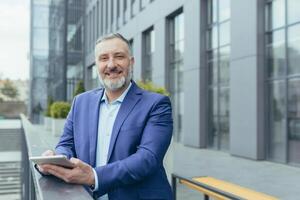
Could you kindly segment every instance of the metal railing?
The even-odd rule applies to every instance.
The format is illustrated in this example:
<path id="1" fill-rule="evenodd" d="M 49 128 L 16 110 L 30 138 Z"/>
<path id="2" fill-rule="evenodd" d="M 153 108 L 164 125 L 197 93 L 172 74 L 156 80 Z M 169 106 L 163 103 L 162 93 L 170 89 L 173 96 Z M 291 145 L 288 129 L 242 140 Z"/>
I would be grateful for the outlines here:
<path id="1" fill-rule="evenodd" d="M 32 200 L 39 199 L 44 200 L 63 199 L 82 200 L 86 200 L 93 199 L 86 189 L 81 185 L 69 184 L 53 176 L 41 176 L 35 169 L 33 164 L 28 160 L 29 156 L 37 156 L 43 154 L 41 153 L 48 149 L 53 149 L 59 138 L 52 136 L 49 131 L 47 135 L 42 126 L 33 126 L 25 116 L 21 114 L 22 128 L 22 167 L 22 199 L 27 200 Z"/>

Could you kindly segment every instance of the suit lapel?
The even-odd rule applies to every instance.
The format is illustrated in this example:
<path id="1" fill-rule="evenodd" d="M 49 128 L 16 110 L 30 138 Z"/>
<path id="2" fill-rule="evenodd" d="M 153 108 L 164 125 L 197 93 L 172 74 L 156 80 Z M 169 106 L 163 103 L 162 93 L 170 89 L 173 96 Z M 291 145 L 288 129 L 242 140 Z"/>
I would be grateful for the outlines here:
<path id="1" fill-rule="evenodd" d="M 90 100 L 89 105 L 89 115 L 87 119 L 89 124 L 90 132 L 89 130 L 90 138 L 90 150 L 89 148 L 90 162 L 91 166 L 95 167 L 96 162 L 96 158 L 98 134 L 98 127 L 99 115 L 100 103 L 103 93 L 104 90 L 103 89 L 95 91 L 93 98 Z"/>
<path id="2" fill-rule="evenodd" d="M 123 101 L 116 117 L 112 132 L 107 159 L 107 163 L 109 161 L 118 135 L 121 127 L 127 117 L 139 100 L 140 100 L 141 96 L 141 92 L 134 82 L 132 80 L 132 85 L 126 96 Z"/>

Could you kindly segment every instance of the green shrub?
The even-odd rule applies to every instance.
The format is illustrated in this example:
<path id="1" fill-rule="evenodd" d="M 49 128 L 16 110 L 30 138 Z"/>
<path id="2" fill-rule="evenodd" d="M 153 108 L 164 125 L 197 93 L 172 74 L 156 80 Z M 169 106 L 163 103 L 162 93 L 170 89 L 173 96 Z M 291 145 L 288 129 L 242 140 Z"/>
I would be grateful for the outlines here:
<path id="1" fill-rule="evenodd" d="M 58 102 L 54 102 L 51 106 L 51 117 L 61 119 L 66 118 L 69 112 L 71 107 L 70 103 L 61 101 L 56 101 Z"/>
<path id="2" fill-rule="evenodd" d="M 77 95 L 82 93 L 85 92 L 84 84 L 85 83 L 81 80 L 77 83 L 76 88 L 74 92 L 74 97 Z"/>
<path id="3" fill-rule="evenodd" d="M 44 111 L 44 116 L 49 117 L 51 117 L 51 106 L 53 103 L 53 99 L 50 95 L 47 100 L 47 107 L 45 113 Z"/>
<path id="4" fill-rule="evenodd" d="M 161 87 L 154 85 L 154 83 L 150 81 L 142 82 L 144 81 L 139 81 L 138 80 L 137 85 L 143 89 L 145 89 L 145 90 L 161 94 L 167 96 L 169 96 L 169 94 L 167 90 L 163 87 Z"/>

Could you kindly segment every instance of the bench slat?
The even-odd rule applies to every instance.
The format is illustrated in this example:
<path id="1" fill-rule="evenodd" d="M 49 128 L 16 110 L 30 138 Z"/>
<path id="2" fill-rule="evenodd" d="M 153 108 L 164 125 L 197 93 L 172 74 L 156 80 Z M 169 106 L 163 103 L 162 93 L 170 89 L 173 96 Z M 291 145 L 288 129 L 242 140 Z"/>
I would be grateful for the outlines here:
<path id="1" fill-rule="evenodd" d="M 263 200 L 278 200 L 278 199 L 272 196 L 249 189 L 233 184 L 228 182 L 213 178 L 214 177 L 196 177 L 198 178 L 193 178 L 193 182 L 194 181 L 216 188 L 220 190 L 225 191 L 228 193 L 230 193 L 236 196 L 238 196 L 244 199 L 253 200 L 258 200 L 256 199 Z M 225 198 L 219 198 L 220 200 L 222 199 L 223 200 Z M 205 192 L 206 194 L 210 195 L 209 193 Z M 194 187 L 198 187 L 200 186 L 196 186 Z"/>
<path id="2" fill-rule="evenodd" d="M 206 194 L 211 197 L 212 197 L 216 200 L 231 200 L 227 198 L 212 191 L 206 189 L 202 187 L 198 186 L 194 184 L 184 180 L 183 180 L 178 181 L 182 184 L 183 184 L 192 189 L 199 191 L 204 194 Z"/>

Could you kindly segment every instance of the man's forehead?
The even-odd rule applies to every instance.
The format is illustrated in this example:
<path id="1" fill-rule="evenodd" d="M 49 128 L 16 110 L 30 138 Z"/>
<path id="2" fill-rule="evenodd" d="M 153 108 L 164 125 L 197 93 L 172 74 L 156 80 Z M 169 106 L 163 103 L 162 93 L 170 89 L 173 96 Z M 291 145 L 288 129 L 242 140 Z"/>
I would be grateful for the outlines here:
<path id="1" fill-rule="evenodd" d="M 113 51 L 124 52 L 128 52 L 128 46 L 125 42 L 120 39 L 116 38 L 112 38 L 114 39 L 105 40 L 97 44 L 96 47 L 100 53 L 110 52 Z"/>

